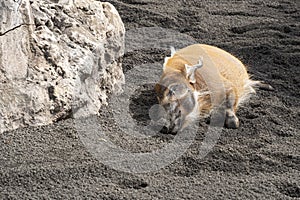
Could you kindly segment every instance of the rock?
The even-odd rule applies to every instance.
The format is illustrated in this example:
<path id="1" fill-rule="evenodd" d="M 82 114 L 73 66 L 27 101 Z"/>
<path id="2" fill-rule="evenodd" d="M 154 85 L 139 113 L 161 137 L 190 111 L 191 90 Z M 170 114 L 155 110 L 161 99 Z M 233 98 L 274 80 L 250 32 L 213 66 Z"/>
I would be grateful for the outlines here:
<path id="1" fill-rule="evenodd" d="M 124 77 L 119 59 L 124 54 L 124 26 L 118 13 L 112 5 L 94 0 L 37 0 L 33 1 L 25 0 L 1 0 L 0 15 L 0 132 L 27 126 L 45 125 L 72 115 L 76 117 L 84 117 L 90 115 L 97 114 L 102 104 L 107 104 L 107 96 L 113 92 L 120 92 Z"/>

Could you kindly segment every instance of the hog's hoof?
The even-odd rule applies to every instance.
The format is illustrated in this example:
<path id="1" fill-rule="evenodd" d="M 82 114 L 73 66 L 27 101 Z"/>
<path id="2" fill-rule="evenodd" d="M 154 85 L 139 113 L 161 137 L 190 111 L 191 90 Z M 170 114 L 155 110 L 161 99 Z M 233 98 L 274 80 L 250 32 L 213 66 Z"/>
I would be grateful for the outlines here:
<path id="1" fill-rule="evenodd" d="M 234 113 L 227 113 L 226 116 L 225 123 L 225 127 L 228 128 L 233 129 L 237 129 L 239 126 L 239 120 Z"/>

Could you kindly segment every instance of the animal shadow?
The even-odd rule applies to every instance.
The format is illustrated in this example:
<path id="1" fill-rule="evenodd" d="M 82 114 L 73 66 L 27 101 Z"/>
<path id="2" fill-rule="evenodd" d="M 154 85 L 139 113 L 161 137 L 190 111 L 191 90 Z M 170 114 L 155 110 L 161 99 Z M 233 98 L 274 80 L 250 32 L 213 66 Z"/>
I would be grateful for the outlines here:
<path id="1" fill-rule="evenodd" d="M 133 119 L 136 121 L 137 125 L 142 126 L 148 126 L 151 120 L 149 115 L 149 111 L 152 106 L 159 103 L 156 97 L 156 93 L 154 89 L 155 85 L 156 84 L 144 84 L 137 89 L 131 97 L 130 99 L 129 110 Z"/>

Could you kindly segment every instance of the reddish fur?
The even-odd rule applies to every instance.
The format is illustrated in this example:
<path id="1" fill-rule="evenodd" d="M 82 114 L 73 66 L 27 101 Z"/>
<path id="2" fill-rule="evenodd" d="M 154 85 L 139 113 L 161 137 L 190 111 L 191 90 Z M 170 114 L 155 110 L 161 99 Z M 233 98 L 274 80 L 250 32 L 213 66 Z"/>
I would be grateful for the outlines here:
<path id="1" fill-rule="evenodd" d="M 232 92 L 234 93 L 235 99 L 233 110 L 236 111 L 239 103 L 246 96 L 253 91 L 252 88 L 246 88 L 250 80 L 245 66 L 241 62 L 241 61 L 229 53 L 223 50 L 216 47 L 202 44 L 195 44 L 197 45 L 192 45 L 178 51 L 170 58 L 165 62 L 163 75 L 161 76 L 163 77 L 169 73 L 175 71 L 182 73 L 182 77 L 186 77 L 185 70 L 185 64 L 191 65 L 195 65 L 201 57 L 203 60 L 203 67 L 212 68 L 217 68 L 219 72 L 219 76 L 210 77 L 210 81 L 214 82 L 218 79 L 222 81 L 224 85 L 226 92 L 227 97 Z M 210 100 L 209 95 L 205 95 L 198 98 L 199 109 L 200 113 L 208 113 L 211 109 L 211 104 Z M 195 75 L 196 80 L 196 84 L 191 84 L 192 88 L 197 91 L 207 91 L 207 85 L 202 76 L 198 71 Z M 161 89 L 157 88 L 155 89 L 158 91 Z"/>

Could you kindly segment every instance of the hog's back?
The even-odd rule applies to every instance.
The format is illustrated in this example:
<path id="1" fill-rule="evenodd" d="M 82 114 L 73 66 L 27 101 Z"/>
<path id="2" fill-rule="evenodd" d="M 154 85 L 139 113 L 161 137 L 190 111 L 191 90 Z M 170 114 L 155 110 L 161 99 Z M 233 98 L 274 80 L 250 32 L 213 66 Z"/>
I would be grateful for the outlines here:
<path id="1" fill-rule="evenodd" d="M 194 65 L 198 63 L 199 59 L 203 59 L 203 68 L 207 68 L 209 73 L 209 70 L 211 70 L 211 74 L 215 74 L 211 76 L 209 80 L 213 82 L 217 82 L 219 78 L 224 82 L 224 86 L 228 86 L 233 87 L 236 93 L 238 98 L 244 95 L 245 86 L 249 80 L 249 77 L 246 68 L 239 59 L 235 57 L 229 53 L 219 48 L 213 46 L 202 44 L 195 44 L 182 49 L 176 52 L 172 58 L 168 60 L 169 65 L 168 66 L 183 70 L 184 64 Z M 210 74 L 201 74 L 200 76 L 209 76 Z M 218 73 L 220 77 L 217 77 L 214 75 Z M 219 72 L 212 72 L 217 69 Z M 200 81 L 197 80 L 198 84 L 203 84 L 198 82 Z"/>

